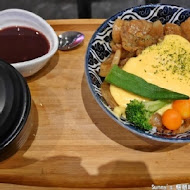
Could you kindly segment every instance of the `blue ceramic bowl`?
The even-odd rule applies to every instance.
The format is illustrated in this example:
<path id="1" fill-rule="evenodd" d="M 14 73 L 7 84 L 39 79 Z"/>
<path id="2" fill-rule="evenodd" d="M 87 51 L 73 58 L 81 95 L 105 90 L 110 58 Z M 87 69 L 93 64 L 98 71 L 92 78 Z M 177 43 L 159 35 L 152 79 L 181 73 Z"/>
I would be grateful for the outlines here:
<path id="1" fill-rule="evenodd" d="M 172 136 L 163 136 L 156 132 L 151 131 L 145 131 L 138 128 L 133 125 L 127 121 L 116 117 L 102 96 L 100 89 L 101 83 L 105 80 L 98 75 L 99 71 L 101 62 L 102 62 L 109 56 L 111 52 L 111 48 L 109 44 L 111 38 L 111 34 L 114 21 L 118 18 L 125 20 L 138 19 L 142 19 L 154 22 L 159 19 L 163 23 L 161 24 L 172 23 L 179 24 L 186 20 L 190 15 L 190 10 L 177 6 L 171 5 L 157 4 L 155 5 L 146 5 L 127 9 L 116 14 L 110 18 L 105 21 L 97 30 L 92 37 L 89 43 L 86 55 L 85 71 L 88 84 L 93 95 L 97 102 L 104 111 L 114 120 L 119 124 L 130 131 L 136 134 L 150 139 L 164 142 L 179 143 L 185 143 L 190 142 L 190 131 L 185 133 Z"/>

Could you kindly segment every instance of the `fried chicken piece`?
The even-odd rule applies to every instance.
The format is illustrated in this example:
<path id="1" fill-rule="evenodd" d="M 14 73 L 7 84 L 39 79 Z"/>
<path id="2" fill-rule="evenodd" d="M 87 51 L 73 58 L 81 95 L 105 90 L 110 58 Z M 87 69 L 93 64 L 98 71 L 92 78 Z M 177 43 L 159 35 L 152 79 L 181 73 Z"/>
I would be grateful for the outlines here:
<path id="1" fill-rule="evenodd" d="M 121 44 L 116 43 L 112 40 L 110 43 L 110 47 L 111 45 L 112 52 L 116 52 L 118 49 L 122 49 L 122 48 Z"/>
<path id="2" fill-rule="evenodd" d="M 153 42 L 153 43 L 157 43 L 159 40 L 163 39 L 164 35 L 164 28 L 161 22 L 159 21 L 161 20 L 156 20 L 158 21 L 153 22 L 152 28 L 149 34 L 152 36 L 154 41 Z"/>
<path id="3" fill-rule="evenodd" d="M 123 24 L 124 20 L 118 19 L 116 20 L 115 21 L 113 25 L 112 36 L 112 40 L 113 38 L 114 43 L 117 43 L 115 44 L 121 43 L 121 35 L 120 37 L 121 28 Z"/>
<path id="4" fill-rule="evenodd" d="M 133 20 L 131 21 L 124 21 L 121 29 L 121 33 L 122 47 L 126 50 L 130 52 L 138 52 L 138 50 L 142 51 L 145 48 L 153 44 L 157 43 L 159 39 L 163 37 L 163 27 L 160 21 L 157 21 L 153 23 L 149 22 L 145 20 Z"/>
<path id="5" fill-rule="evenodd" d="M 190 18 L 187 19 L 187 20 L 182 23 L 181 24 L 180 26 L 184 37 L 189 41 L 190 41 Z"/>
<path id="6" fill-rule="evenodd" d="M 174 34 L 182 36 L 182 32 L 181 27 L 176 24 L 171 23 L 167 23 L 166 25 L 165 23 L 164 29 L 164 33 L 165 35 Z"/>

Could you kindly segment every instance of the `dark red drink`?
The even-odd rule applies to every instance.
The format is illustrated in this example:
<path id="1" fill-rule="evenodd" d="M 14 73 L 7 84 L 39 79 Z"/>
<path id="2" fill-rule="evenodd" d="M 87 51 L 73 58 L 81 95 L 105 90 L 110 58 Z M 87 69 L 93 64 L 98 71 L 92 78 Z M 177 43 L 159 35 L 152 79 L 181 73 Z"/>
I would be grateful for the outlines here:
<path id="1" fill-rule="evenodd" d="M 40 32 L 34 29 L 20 26 L 13 26 L 15 27 L 10 27 L 0 30 L 0 59 L 1 59 L 9 63 L 14 63 L 26 61 L 34 59 L 44 55 L 49 51 L 50 47 L 49 43 L 46 37 Z"/>

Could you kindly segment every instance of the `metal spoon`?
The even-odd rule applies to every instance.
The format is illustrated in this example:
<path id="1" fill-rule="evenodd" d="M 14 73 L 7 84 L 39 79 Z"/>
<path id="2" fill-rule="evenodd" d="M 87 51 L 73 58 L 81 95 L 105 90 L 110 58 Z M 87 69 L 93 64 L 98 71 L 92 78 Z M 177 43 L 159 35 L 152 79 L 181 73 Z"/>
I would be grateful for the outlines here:
<path id="1" fill-rule="evenodd" d="M 81 33 L 76 31 L 69 31 L 65 32 L 59 35 L 58 38 L 59 42 L 58 49 L 61 50 L 69 50 L 77 46 L 83 42 L 84 38 L 84 34 Z"/>

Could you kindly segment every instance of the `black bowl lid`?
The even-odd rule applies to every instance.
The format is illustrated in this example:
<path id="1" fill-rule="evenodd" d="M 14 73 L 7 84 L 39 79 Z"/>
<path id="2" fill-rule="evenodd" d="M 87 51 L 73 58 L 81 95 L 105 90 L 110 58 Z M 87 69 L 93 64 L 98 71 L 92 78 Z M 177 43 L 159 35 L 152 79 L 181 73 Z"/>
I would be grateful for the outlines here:
<path id="1" fill-rule="evenodd" d="M 20 74 L 14 67 L 7 63 L 1 60 L 0 61 L 0 149 L 2 149 L 7 143 L 11 141 L 11 139 L 15 137 L 22 128 L 29 113 L 30 107 L 30 95 L 27 84 L 24 79 Z"/>

